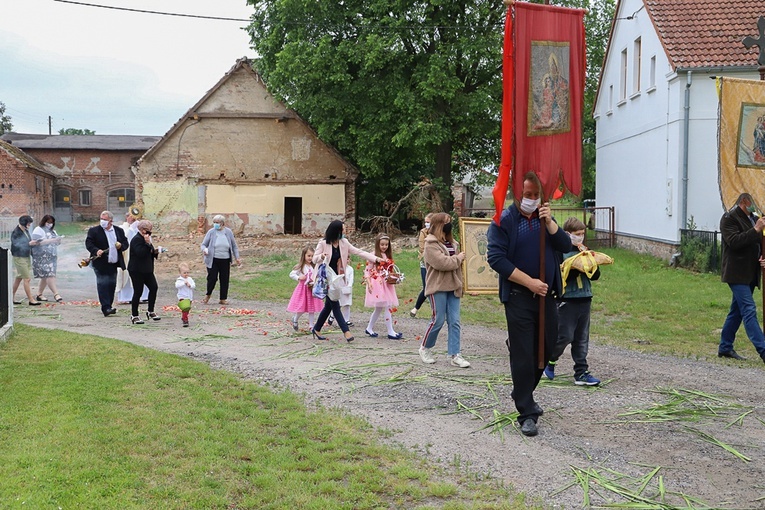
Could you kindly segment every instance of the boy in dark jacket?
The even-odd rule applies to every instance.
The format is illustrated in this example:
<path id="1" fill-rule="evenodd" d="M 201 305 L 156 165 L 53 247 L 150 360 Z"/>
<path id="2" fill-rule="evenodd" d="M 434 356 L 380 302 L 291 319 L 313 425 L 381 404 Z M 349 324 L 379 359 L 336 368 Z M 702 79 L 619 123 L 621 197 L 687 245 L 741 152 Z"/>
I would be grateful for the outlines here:
<path id="1" fill-rule="evenodd" d="M 558 312 L 559 316 L 557 341 L 550 360 L 544 371 L 545 376 L 550 380 L 554 379 L 555 364 L 564 351 L 567 345 L 571 344 L 571 354 L 574 361 L 574 380 L 576 385 L 597 386 L 601 381 L 590 374 L 587 359 L 589 340 L 590 314 L 592 297 L 591 280 L 598 280 L 601 274 L 598 267 L 591 276 L 571 267 L 565 282 L 564 292 L 558 302 Z M 588 249 L 583 243 L 586 229 L 585 224 L 577 218 L 571 217 L 563 224 L 563 229 L 570 237 L 574 250 L 563 255 L 565 261 Z"/>

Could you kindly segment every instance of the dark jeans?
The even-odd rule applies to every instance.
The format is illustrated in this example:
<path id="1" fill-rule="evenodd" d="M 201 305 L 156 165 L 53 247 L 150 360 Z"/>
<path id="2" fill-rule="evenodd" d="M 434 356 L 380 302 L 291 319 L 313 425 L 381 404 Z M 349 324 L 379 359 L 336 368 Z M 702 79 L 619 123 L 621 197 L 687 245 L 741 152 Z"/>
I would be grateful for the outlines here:
<path id="1" fill-rule="evenodd" d="M 324 306 L 317 318 L 314 328 L 315 332 L 320 332 L 331 312 L 343 332 L 344 333 L 350 330 L 344 318 L 339 301 L 333 301 L 327 296 L 324 301 Z"/>
<path id="2" fill-rule="evenodd" d="M 725 353 L 733 350 L 736 333 L 743 322 L 746 333 L 761 358 L 765 361 L 765 336 L 758 322 L 756 306 L 752 294 L 757 283 L 752 283 L 751 285 L 729 284 L 732 294 L 732 299 L 729 312 L 722 328 L 720 343 L 718 349 L 718 353 Z"/>
<path id="3" fill-rule="evenodd" d="M 131 302 L 131 310 L 132 316 L 139 316 L 139 305 L 144 285 L 148 288 L 148 302 L 147 306 L 148 312 L 154 312 L 154 310 L 157 294 L 158 286 L 156 278 L 153 273 L 147 273 L 129 272 L 132 284 L 134 290 Z"/>
<path id="4" fill-rule="evenodd" d="M 98 297 L 102 312 L 104 313 L 112 307 L 116 289 L 117 273 L 118 266 L 116 264 L 109 264 L 105 267 L 97 268 L 93 267 L 96 279 Z"/>
<path id="5" fill-rule="evenodd" d="M 538 368 L 538 337 L 539 307 L 540 299 L 527 290 L 517 289 L 511 291 L 510 299 L 504 305 L 508 331 L 507 343 L 510 357 L 510 366 L 513 388 L 511 395 L 519 413 L 518 421 L 522 423 L 527 417 L 537 421 L 538 415 L 535 410 L 535 402 L 533 395 L 543 372 L 543 368 Z M 557 340 L 558 328 L 558 318 L 556 301 L 548 295 L 544 300 L 545 306 L 545 328 L 543 365 L 546 364 Z"/>
<path id="6" fill-rule="evenodd" d="M 588 352 L 591 304 L 591 299 L 575 299 L 558 302 L 558 332 L 557 341 L 549 362 L 556 362 L 570 343 L 571 353 L 574 364 L 575 377 L 583 375 L 588 369 L 587 356 Z"/>
<path id="7" fill-rule="evenodd" d="M 225 259 L 213 258 L 212 267 L 207 268 L 207 282 L 206 295 L 210 296 L 214 289 L 217 281 L 220 280 L 220 300 L 226 300 L 228 295 L 231 263 L 231 259 Z"/>
<path id="8" fill-rule="evenodd" d="M 426 268 L 422 267 L 421 266 L 420 270 L 422 282 L 422 288 L 417 298 L 415 306 L 416 309 L 419 310 L 426 300 L 426 297 L 424 293 L 425 287 L 426 272 Z"/>

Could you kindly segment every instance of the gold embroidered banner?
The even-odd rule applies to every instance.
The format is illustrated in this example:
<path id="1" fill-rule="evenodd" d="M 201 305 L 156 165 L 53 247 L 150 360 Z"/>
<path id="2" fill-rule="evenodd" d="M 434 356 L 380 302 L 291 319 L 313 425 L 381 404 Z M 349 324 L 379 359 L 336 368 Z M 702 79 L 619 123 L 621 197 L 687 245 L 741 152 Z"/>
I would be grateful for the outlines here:
<path id="1" fill-rule="evenodd" d="M 718 78 L 720 101 L 720 110 L 718 130 L 718 178 L 722 203 L 725 210 L 734 206 L 736 200 L 741 193 L 747 192 L 752 195 L 759 209 L 765 207 L 765 81 L 730 78 Z"/>

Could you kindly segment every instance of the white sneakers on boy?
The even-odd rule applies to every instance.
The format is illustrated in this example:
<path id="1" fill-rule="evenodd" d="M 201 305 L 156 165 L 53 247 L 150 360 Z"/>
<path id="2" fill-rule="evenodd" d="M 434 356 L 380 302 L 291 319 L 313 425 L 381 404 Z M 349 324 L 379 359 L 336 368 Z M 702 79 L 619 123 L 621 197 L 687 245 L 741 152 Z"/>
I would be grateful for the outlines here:
<path id="1" fill-rule="evenodd" d="M 427 364 L 431 364 L 435 363 L 435 361 L 431 353 L 431 348 L 427 348 L 423 346 L 420 346 L 419 351 L 420 356 L 422 361 Z"/>
<path id="2" fill-rule="evenodd" d="M 452 356 L 450 361 L 451 365 L 456 366 L 462 368 L 467 368 L 471 366 L 469 362 L 462 358 L 461 354 L 457 354 L 457 355 Z"/>

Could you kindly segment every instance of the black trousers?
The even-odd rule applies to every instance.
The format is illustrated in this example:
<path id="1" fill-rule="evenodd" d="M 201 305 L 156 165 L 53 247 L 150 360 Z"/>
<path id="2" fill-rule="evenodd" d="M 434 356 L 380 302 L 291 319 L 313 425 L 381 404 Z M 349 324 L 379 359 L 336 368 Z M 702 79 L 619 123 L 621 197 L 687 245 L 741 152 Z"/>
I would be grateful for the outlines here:
<path id="1" fill-rule="evenodd" d="M 512 397 L 519 413 L 518 421 L 522 423 L 526 418 L 531 418 L 536 422 L 538 418 L 535 408 L 534 392 L 543 373 L 543 369 L 538 367 L 539 304 L 542 300 L 527 290 L 518 289 L 512 291 L 510 299 L 504 303 L 508 332 L 508 345 L 511 375 L 513 383 Z M 548 362 L 555 346 L 558 332 L 558 313 L 555 299 L 549 295 L 544 299 L 545 309 L 545 325 L 543 367 Z"/>
<path id="2" fill-rule="evenodd" d="M 207 282 L 206 295 L 210 296 L 214 289 L 218 280 L 220 280 L 220 300 L 226 300 L 228 295 L 231 263 L 231 259 L 225 259 L 213 258 L 212 267 L 207 268 Z"/>
<path id="3" fill-rule="evenodd" d="M 93 267 L 96 278 L 97 292 L 101 309 L 104 313 L 112 307 L 116 289 L 117 273 L 118 267 L 116 263 L 110 264 L 105 267 L 99 268 Z"/>
<path id="4" fill-rule="evenodd" d="M 147 306 L 148 312 L 154 312 L 154 310 L 158 288 L 158 284 L 155 275 L 152 273 L 129 272 L 134 291 L 131 303 L 131 310 L 132 316 L 139 316 L 139 305 L 144 285 L 149 289 Z"/>
<path id="5" fill-rule="evenodd" d="M 343 333 L 344 333 L 350 330 L 344 318 L 339 301 L 333 301 L 327 296 L 324 302 L 324 306 L 317 318 L 314 328 L 315 331 L 320 332 L 329 315 L 331 311 Z"/>

